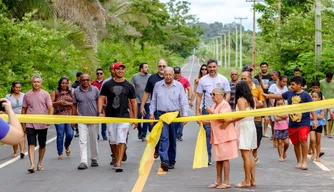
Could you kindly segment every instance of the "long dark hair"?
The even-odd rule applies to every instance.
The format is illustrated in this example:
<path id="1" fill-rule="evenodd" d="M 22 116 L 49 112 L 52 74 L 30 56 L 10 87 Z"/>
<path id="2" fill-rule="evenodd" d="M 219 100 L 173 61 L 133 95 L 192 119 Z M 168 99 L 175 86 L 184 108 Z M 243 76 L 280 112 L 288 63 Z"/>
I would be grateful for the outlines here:
<path id="1" fill-rule="evenodd" d="M 199 70 L 198 78 L 201 79 L 199 78 L 203 77 L 202 70 L 203 67 L 207 67 L 207 65 L 206 64 L 202 64 Z"/>
<path id="2" fill-rule="evenodd" d="M 60 94 L 61 92 L 61 84 L 63 80 L 67 80 L 65 81 L 69 82 L 69 79 L 67 77 L 63 77 L 59 79 L 61 80 L 58 81 L 58 85 L 57 89 Z M 67 91 L 71 96 L 71 91 L 67 85 L 66 91 L 67 89 Z"/>
<path id="3" fill-rule="evenodd" d="M 14 93 L 14 89 L 15 85 L 20 84 L 21 86 L 21 82 L 19 81 L 14 81 L 12 84 L 10 91 L 10 94 L 13 94 Z"/>
<path id="4" fill-rule="evenodd" d="M 248 82 L 243 81 L 239 81 L 236 85 L 235 98 L 235 106 L 236 108 L 238 99 L 242 97 L 245 98 L 250 105 L 254 110 L 255 106 L 255 103 L 250 89 L 247 83 Z"/>

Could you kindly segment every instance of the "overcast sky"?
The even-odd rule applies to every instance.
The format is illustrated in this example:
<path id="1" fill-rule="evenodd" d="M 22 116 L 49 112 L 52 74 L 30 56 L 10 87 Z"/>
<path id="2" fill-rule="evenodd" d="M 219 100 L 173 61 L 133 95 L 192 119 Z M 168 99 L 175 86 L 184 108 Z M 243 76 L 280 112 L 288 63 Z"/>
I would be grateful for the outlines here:
<path id="1" fill-rule="evenodd" d="M 239 23 L 241 21 L 233 19 L 236 17 L 246 17 L 249 19 L 243 20 L 243 25 L 247 31 L 248 29 L 252 30 L 252 20 L 253 16 L 252 9 L 252 2 L 246 2 L 246 0 L 185 0 L 191 3 L 191 7 L 190 14 L 194 14 L 198 17 L 200 22 L 212 23 L 216 21 L 218 22 L 222 22 L 223 24 L 227 23 L 231 23 L 234 21 Z M 163 2 L 167 2 L 170 0 L 160 0 Z M 259 17 L 259 15 L 256 16 Z"/>

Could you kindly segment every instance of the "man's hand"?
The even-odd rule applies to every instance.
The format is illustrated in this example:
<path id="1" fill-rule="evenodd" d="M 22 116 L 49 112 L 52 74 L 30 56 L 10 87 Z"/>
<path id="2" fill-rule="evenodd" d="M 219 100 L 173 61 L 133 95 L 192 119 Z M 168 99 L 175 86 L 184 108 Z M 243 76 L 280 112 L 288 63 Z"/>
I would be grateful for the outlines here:
<path id="1" fill-rule="evenodd" d="M 71 127 L 74 131 L 75 130 L 78 128 L 76 128 L 76 124 L 72 124 Z"/>
<path id="2" fill-rule="evenodd" d="M 261 94 L 266 98 L 268 98 L 269 94 L 263 93 Z"/>
<path id="3" fill-rule="evenodd" d="M 132 123 L 133 127 L 133 129 L 137 129 L 138 125 L 138 123 Z"/>
<path id="4" fill-rule="evenodd" d="M 193 108 L 193 104 L 191 100 L 188 100 L 188 103 L 191 109 Z"/>
<path id="5" fill-rule="evenodd" d="M 105 114 L 101 113 L 100 114 L 99 112 L 98 117 L 105 117 Z"/>
<path id="6" fill-rule="evenodd" d="M 149 119 L 151 120 L 155 120 L 153 113 L 152 115 L 151 113 Z M 151 125 L 153 125 L 152 121 L 150 124 Z"/>
<path id="7" fill-rule="evenodd" d="M 141 107 L 140 110 L 141 115 L 144 117 L 146 114 L 145 108 L 143 107 Z"/>

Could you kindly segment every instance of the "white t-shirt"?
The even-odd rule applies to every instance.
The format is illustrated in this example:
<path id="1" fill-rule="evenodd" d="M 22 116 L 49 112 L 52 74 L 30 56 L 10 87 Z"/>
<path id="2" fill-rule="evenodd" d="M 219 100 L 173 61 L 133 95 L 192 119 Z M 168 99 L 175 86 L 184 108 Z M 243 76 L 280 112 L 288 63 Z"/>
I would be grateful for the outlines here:
<path id="1" fill-rule="evenodd" d="M 206 106 L 204 107 L 212 107 L 214 103 L 210 94 L 214 88 L 222 88 L 225 90 L 225 94 L 226 93 L 231 91 L 230 88 L 229 82 L 225 76 L 218 74 L 217 76 L 213 78 L 208 75 L 210 74 L 207 74 L 200 79 L 198 85 L 196 92 L 202 94 L 203 94 L 202 99 L 202 104 Z"/>
<path id="2" fill-rule="evenodd" d="M 281 88 L 280 90 L 279 86 L 278 88 L 276 84 L 272 84 L 269 88 L 268 91 L 269 93 L 278 94 L 282 94 L 286 92 L 287 90 L 288 92 L 288 89 L 285 85 L 282 90 Z"/>

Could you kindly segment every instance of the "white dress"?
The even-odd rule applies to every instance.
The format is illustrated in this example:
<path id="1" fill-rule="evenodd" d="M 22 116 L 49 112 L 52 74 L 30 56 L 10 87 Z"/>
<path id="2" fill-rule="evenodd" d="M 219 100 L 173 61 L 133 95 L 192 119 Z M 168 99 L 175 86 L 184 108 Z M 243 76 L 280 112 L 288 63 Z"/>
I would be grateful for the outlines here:
<path id="1" fill-rule="evenodd" d="M 257 136 L 256 129 L 254 121 L 254 117 L 248 117 L 236 122 L 236 126 L 238 133 L 239 149 L 247 150 L 256 149 L 257 147 Z M 245 109 L 247 110 L 251 110 L 251 108 L 249 107 Z M 239 111 L 238 107 L 236 107 L 236 111 Z"/>

